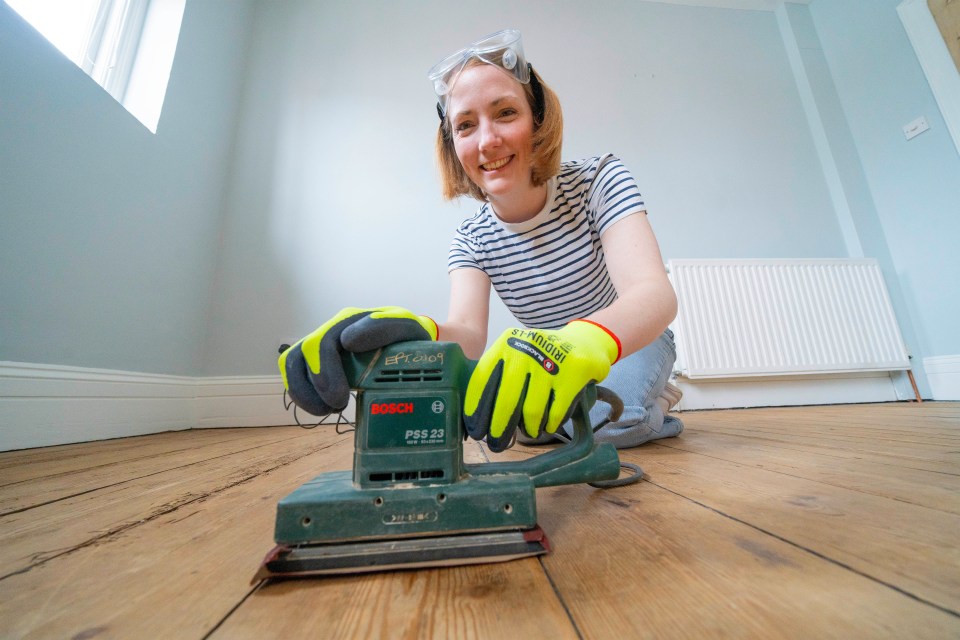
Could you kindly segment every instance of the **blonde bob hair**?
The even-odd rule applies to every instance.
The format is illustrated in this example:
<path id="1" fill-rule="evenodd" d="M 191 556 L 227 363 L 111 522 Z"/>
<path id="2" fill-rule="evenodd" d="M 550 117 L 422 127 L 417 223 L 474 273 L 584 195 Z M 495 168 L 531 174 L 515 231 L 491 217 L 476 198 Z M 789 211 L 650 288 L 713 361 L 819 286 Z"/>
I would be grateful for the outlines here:
<path id="1" fill-rule="evenodd" d="M 531 161 L 531 181 L 536 186 L 542 185 L 550 178 L 559 173 L 562 141 L 563 122 L 561 106 L 557 96 L 531 67 L 531 81 L 523 86 L 525 95 L 533 113 L 537 113 L 534 85 L 537 81 L 542 88 L 543 100 L 543 117 L 539 123 L 534 117 L 534 127 L 532 144 L 533 150 Z M 445 199 L 450 200 L 463 195 L 468 195 L 480 201 L 487 201 L 486 195 L 466 174 L 457 156 L 448 118 L 444 117 L 437 132 L 436 141 L 436 156 L 441 178 L 442 194 Z M 469 62 L 467 66 L 484 63 L 475 59 Z"/>

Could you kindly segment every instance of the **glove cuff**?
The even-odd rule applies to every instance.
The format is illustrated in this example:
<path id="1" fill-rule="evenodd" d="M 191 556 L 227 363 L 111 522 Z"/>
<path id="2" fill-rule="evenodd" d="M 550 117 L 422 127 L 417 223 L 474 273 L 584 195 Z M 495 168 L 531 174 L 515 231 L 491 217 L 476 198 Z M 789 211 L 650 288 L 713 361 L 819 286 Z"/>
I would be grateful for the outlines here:
<path id="1" fill-rule="evenodd" d="M 429 316 L 420 315 L 421 323 L 431 336 L 434 341 L 439 341 L 439 324 Z"/>
<path id="2" fill-rule="evenodd" d="M 611 364 L 615 363 L 621 358 L 622 352 L 622 346 L 620 340 L 614 333 L 604 326 L 594 321 L 580 318 L 570 322 L 566 327 L 571 327 L 576 323 L 583 323 L 577 326 L 585 328 L 589 326 L 600 330 L 598 331 L 590 330 L 591 335 L 599 338 L 599 342 L 598 346 L 602 346 L 610 359 Z"/>

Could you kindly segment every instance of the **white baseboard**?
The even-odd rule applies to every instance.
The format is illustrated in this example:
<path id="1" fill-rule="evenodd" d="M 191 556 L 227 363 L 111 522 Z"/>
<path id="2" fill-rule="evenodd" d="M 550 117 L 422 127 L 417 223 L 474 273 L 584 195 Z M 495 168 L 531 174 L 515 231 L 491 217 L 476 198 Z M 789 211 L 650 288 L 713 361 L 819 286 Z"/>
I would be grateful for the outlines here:
<path id="1" fill-rule="evenodd" d="M 271 426 L 296 424 L 292 412 L 283 408 L 280 376 L 187 377 L 67 366 L 0 361 L 0 451 L 46 446 L 195 428 Z M 677 382 L 684 393 L 679 410 L 767 406 L 807 405 L 894 401 L 899 399 L 890 375 L 882 373 L 864 375 L 697 381 L 680 378 Z M 924 366 L 936 400 L 960 400 L 960 356 L 925 358 Z M 352 400 L 344 416 L 351 421 L 355 413 Z M 309 422 L 313 417 L 301 412 L 300 421 Z M 334 422 L 335 415 L 324 422 Z"/>
<path id="2" fill-rule="evenodd" d="M 194 378 L 195 427 L 202 428 L 264 426 L 290 425 L 295 423 L 292 411 L 285 410 L 283 404 L 283 386 L 279 375 L 275 376 L 239 376 Z"/>
<path id="3" fill-rule="evenodd" d="M 948 356 L 924 357 L 923 364 L 927 379 L 934 400 L 943 401 L 955 401 L 960 400 L 960 355 L 952 355 Z"/>
<path id="4" fill-rule="evenodd" d="M 818 376 L 803 376 L 702 380 L 693 381 L 682 377 L 675 381 L 684 393 L 677 409 L 686 410 L 757 407 L 772 406 L 793 406 L 896 401 L 900 399 L 890 375 L 884 371 L 860 374 L 841 374 Z"/>
<path id="5" fill-rule="evenodd" d="M 283 408 L 283 387 L 279 376 L 194 377 L 163 375 L 78 367 L 0 361 L 0 451 L 38 447 L 195 428 L 295 425 L 292 411 Z M 300 414 L 301 421 L 309 421 L 312 416 Z M 352 418 L 352 405 L 346 413 Z"/>
<path id="6" fill-rule="evenodd" d="M 278 376 L 240 376 L 195 378 L 196 390 L 196 427 L 205 428 L 296 425 L 292 406 L 289 410 L 284 408 L 282 379 Z M 300 411 L 297 416 L 302 424 L 315 424 L 318 418 Z M 345 420 L 352 421 L 355 416 L 353 398 L 343 414 Z M 323 423 L 336 422 L 336 415 L 326 418 Z"/>

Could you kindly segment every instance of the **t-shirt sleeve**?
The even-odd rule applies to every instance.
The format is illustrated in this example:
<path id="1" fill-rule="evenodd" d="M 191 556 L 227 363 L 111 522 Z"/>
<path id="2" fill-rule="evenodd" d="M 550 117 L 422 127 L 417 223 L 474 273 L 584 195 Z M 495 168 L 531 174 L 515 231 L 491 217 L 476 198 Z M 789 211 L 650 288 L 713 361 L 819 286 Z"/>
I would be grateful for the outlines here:
<path id="1" fill-rule="evenodd" d="M 458 229 L 455 233 L 448 254 L 448 273 L 460 268 L 471 268 L 482 269 L 477 259 L 475 248 L 475 244 L 464 234 L 462 229 Z"/>
<path id="2" fill-rule="evenodd" d="M 588 212 L 600 236 L 616 222 L 635 213 L 645 213 L 645 205 L 637 184 L 633 176 L 618 158 L 612 155 L 606 155 L 601 158 L 590 191 Z"/>

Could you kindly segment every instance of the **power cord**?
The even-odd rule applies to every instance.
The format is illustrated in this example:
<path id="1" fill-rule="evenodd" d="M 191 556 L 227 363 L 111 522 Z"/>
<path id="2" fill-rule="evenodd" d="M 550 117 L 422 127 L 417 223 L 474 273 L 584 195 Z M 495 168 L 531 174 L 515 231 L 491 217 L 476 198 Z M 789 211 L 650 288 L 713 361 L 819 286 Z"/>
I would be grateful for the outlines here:
<path id="1" fill-rule="evenodd" d="M 597 400 L 608 404 L 610 408 L 607 417 L 591 428 L 594 434 L 611 422 L 617 420 L 623 412 L 624 404 L 618 395 L 610 389 L 598 385 L 596 388 Z M 589 486 L 605 489 L 629 485 L 640 481 L 644 475 L 642 468 L 638 465 L 620 460 L 621 469 L 632 473 L 624 477 L 605 481 L 589 482 Z M 559 430 L 553 435 L 557 439 L 569 444 L 572 440 Z"/>
<path id="2" fill-rule="evenodd" d="M 299 427 L 310 430 L 325 424 L 331 424 L 322 422 L 327 416 L 321 417 L 319 422 L 305 424 L 300 421 L 297 411 L 297 407 L 293 401 L 288 398 L 288 393 L 285 388 L 283 395 L 283 401 L 285 410 L 289 411 L 292 405 L 294 419 Z M 337 420 L 334 424 L 335 432 L 339 435 L 343 435 L 355 431 L 355 423 L 351 422 L 344 417 L 343 412 L 339 412 L 337 416 Z M 356 400 L 356 394 L 351 391 L 351 396 Z M 349 429 L 341 429 L 341 426 L 349 426 Z"/>
<path id="3" fill-rule="evenodd" d="M 301 422 L 298 416 L 296 404 L 289 398 L 287 390 L 284 388 L 283 397 L 284 410 L 289 411 L 291 406 L 293 407 L 293 414 L 296 424 L 302 428 L 310 430 L 327 423 L 322 421 L 330 415 L 320 417 L 318 422 L 311 424 L 305 424 Z M 342 411 L 338 413 L 336 424 L 334 424 L 335 432 L 339 435 L 343 435 L 355 431 L 356 425 L 345 418 Z M 278 351 L 281 354 L 291 347 L 289 344 L 281 344 Z M 351 426 L 352 428 L 341 430 L 341 425 Z M 351 395 L 356 401 L 356 394 L 351 390 Z"/>
<path id="4" fill-rule="evenodd" d="M 640 466 L 633 463 L 626 462 L 621 460 L 620 463 L 621 470 L 631 471 L 630 475 L 620 478 L 609 480 L 586 483 L 591 487 L 604 489 L 625 486 L 638 482 L 644 477 L 644 472 Z M 561 434 L 558 428 L 558 432 L 554 434 L 555 438 L 568 444 L 572 441 L 565 434 Z M 610 421 L 608 417 L 593 428 L 594 433 Z"/>

